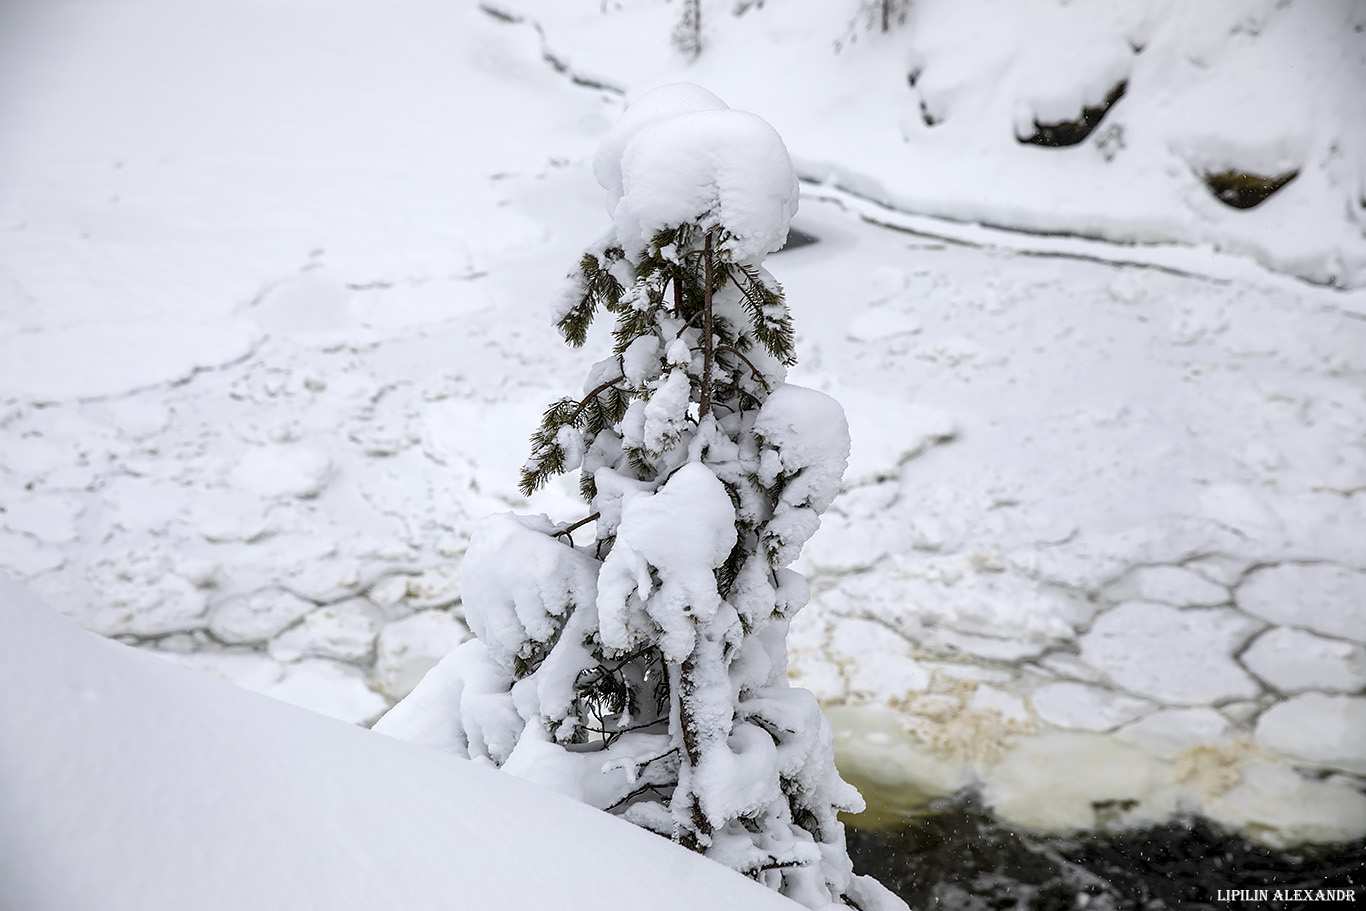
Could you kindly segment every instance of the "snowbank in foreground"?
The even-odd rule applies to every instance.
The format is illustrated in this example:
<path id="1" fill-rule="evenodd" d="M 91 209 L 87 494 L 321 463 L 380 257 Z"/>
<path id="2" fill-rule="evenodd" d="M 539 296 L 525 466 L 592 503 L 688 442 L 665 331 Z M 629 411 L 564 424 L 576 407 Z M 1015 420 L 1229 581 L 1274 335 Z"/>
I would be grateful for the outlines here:
<path id="1" fill-rule="evenodd" d="M 0 744 L 0 907 L 20 909 L 115 909 L 573 908 L 599 906 L 607 896 L 648 896 L 653 908 L 783 909 L 793 904 L 743 877 L 631 825 L 508 776 L 266 699 L 80 630 L 44 607 L 29 592 L 0 577 Z"/>

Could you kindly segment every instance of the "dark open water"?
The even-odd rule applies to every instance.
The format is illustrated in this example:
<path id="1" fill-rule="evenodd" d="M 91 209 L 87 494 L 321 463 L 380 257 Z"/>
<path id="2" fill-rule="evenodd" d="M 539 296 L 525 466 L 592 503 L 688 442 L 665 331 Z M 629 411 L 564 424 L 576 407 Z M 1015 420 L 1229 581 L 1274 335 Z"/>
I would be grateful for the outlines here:
<path id="1" fill-rule="evenodd" d="M 1006 826 L 967 797 L 935 808 L 935 812 L 896 828 L 862 830 L 847 826 L 848 845 L 857 872 L 871 874 L 904 898 L 913 910 L 942 909 L 946 911 L 1153 911 L 1206 909 L 1213 911 L 1288 911 L 1302 909 L 1366 911 L 1366 840 L 1336 846 L 1312 846 L 1285 852 L 1274 851 L 1222 831 L 1202 819 L 1180 820 L 1158 827 L 1117 835 L 1046 835 Z M 1354 889 L 1355 901 L 1274 900 L 1276 890 Z M 1229 891 L 1267 889 L 1267 900 L 1237 900 Z"/>

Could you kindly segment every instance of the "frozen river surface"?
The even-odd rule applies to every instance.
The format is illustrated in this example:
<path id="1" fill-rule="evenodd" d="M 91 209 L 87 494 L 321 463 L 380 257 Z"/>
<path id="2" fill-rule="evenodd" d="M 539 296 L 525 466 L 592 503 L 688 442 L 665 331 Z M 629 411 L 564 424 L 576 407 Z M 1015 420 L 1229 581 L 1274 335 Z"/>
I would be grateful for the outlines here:
<path id="1" fill-rule="evenodd" d="M 102 9 L 57 4 L 27 26 L 44 55 L 9 57 L 4 115 L 21 128 L 0 174 L 0 566 L 87 627 L 256 690 L 359 724 L 372 722 L 464 637 L 458 569 L 473 522 L 492 511 L 542 511 L 563 522 L 583 518 L 571 479 L 524 501 L 515 480 L 541 407 L 573 389 L 605 336 L 576 353 L 561 346 L 546 311 L 559 279 L 605 224 L 590 154 L 623 103 L 615 93 L 575 84 L 543 60 L 543 35 L 462 5 L 401 4 L 383 15 L 346 3 L 320 17 L 304 3 L 244 6 L 212 18 L 180 5 L 130 0 Z M 975 785 L 998 816 L 1045 830 L 1124 827 L 1194 811 L 1271 845 L 1360 838 L 1366 820 L 1366 293 L 1314 285 L 1249 260 L 1186 245 L 1135 247 L 1016 234 L 905 215 L 829 186 L 809 183 L 795 225 L 818 241 L 770 259 L 796 317 L 800 362 L 793 380 L 832 392 L 847 409 L 855 446 L 844 489 L 802 559 L 814 597 L 791 631 L 791 675 L 828 705 L 846 772 L 891 811 Z"/>

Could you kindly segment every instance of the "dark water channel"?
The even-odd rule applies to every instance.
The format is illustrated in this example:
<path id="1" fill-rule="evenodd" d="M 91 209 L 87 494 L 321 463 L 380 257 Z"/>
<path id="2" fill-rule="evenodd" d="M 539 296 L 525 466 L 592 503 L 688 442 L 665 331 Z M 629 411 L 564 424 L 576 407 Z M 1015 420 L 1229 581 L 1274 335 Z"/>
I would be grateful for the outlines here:
<path id="1" fill-rule="evenodd" d="M 871 874 L 905 899 L 913 910 L 940 909 L 947 911 L 1159 911 L 1185 909 L 1284 911 L 1301 908 L 1366 910 L 1366 840 L 1336 846 L 1314 846 L 1279 852 L 1231 835 L 1200 819 L 1179 820 L 1157 827 L 1120 834 L 1049 835 L 1017 829 L 995 819 L 969 797 L 935 807 L 933 812 L 894 828 L 862 829 L 847 826 L 848 846 L 857 872 Z M 1354 890 L 1354 900 L 1275 897 L 1276 890 Z"/>

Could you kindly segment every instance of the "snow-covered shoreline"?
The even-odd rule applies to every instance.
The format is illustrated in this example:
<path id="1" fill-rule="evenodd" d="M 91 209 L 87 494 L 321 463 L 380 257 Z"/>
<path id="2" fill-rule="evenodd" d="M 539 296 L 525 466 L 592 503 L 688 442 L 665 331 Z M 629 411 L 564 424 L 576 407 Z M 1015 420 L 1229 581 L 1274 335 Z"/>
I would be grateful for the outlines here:
<path id="1" fill-rule="evenodd" d="M 560 3 L 553 0 L 502 0 L 483 6 L 509 22 L 535 28 L 546 59 L 582 78 L 631 93 L 684 76 L 711 88 L 733 86 L 739 106 L 764 111 L 787 140 L 805 177 L 837 185 L 892 208 L 921 215 L 1045 235 L 1063 235 L 1128 244 L 1174 243 L 1225 251 L 1322 285 L 1354 289 L 1366 282 L 1366 107 L 1357 88 L 1366 77 L 1366 14 L 1349 0 L 1307 5 L 1256 2 L 1199 8 L 1157 0 L 1089 11 L 1048 0 L 1025 0 L 1005 8 L 979 1 L 910 3 L 885 35 L 855 2 L 772 7 L 748 3 L 742 16 L 703 3 L 704 50 L 695 60 L 668 50 L 678 10 L 647 0 Z M 1285 189 L 1251 210 L 1229 207 L 1206 185 L 1211 174 L 1224 171 L 1270 177 L 1293 174 Z M 1078 144 L 1049 149 L 1024 140 L 1042 124 L 1066 123 L 1114 101 Z"/>

